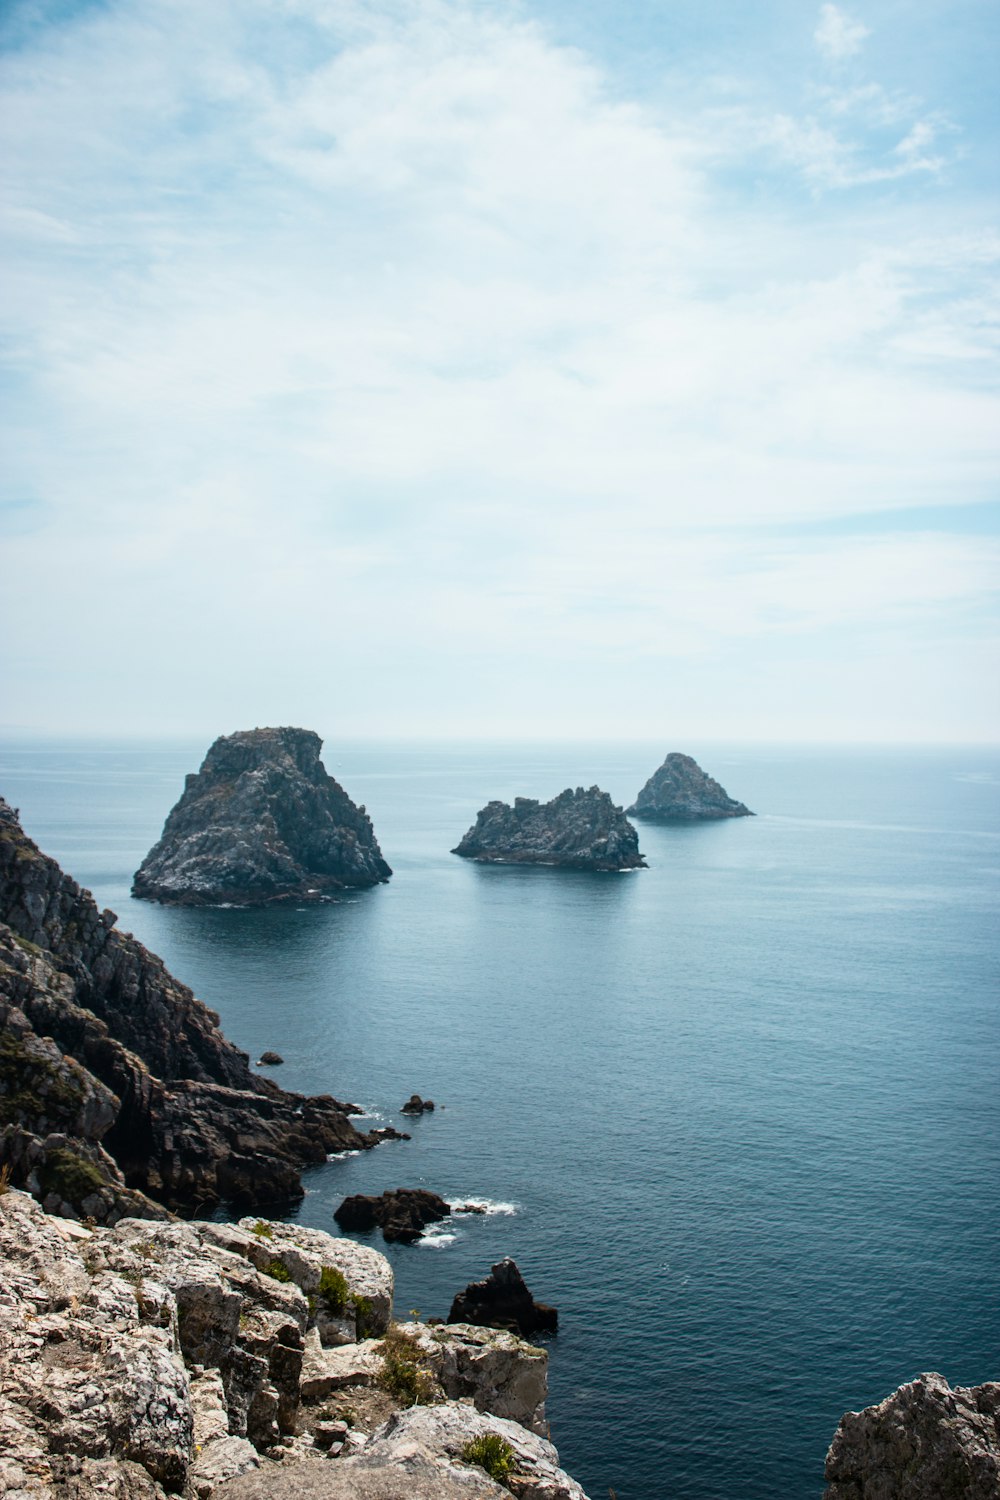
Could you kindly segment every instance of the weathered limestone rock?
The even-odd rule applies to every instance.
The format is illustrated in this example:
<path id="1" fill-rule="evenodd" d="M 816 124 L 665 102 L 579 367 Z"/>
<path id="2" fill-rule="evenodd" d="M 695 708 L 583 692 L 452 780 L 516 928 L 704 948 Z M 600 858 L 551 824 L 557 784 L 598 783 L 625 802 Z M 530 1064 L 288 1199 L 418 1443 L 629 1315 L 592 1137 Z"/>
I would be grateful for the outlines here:
<path id="1" fill-rule="evenodd" d="M 629 816 L 662 822 L 690 822 L 715 820 L 753 815 L 743 803 L 729 797 L 721 785 L 703 771 L 692 757 L 678 752 L 667 754 L 663 763 L 644 785 L 628 812 Z"/>
<path id="2" fill-rule="evenodd" d="M 608 794 L 595 787 L 567 789 L 545 804 L 526 798 L 516 798 L 513 806 L 494 800 L 478 813 L 476 822 L 453 851 L 457 855 L 481 862 L 542 864 L 582 870 L 615 871 L 646 867 L 638 848 L 638 834 Z"/>
<path id="3" fill-rule="evenodd" d="M 122 1215 L 164 1217 L 164 1208 L 188 1212 L 226 1201 L 248 1205 L 293 1201 L 302 1195 L 300 1167 L 322 1162 L 331 1151 L 372 1147 L 384 1136 L 357 1132 L 337 1099 L 290 1094 L 251 1072 L 248 1057 L 222 1036 L 217 1017 L 136 940 L 115 930 L 115 914 L 99 911 L 91 898 L 24 835 L 13 810 L 0 798 L 0 1164 L 8 1163 L 14 1183 L 27 1186 L 52 1209 L 109 1224 Z"/>
<path id="4" fill-rule="evenodd" d="M 826 1500 L 996 1500 L 1000 1493 L 1000 1383 L 992 1382 L 973 1388 L 951 1388 L 941 1374 L 928 1373 L 899 1388 L 878 1405 L 843 1415 L 825 1461 Z"/>
<path id="5" fill-rule="evenodd" d="M 157 1494 L 183 1485 L 192 1447 L 193 1425 L 188 1396 L 188 1379 L 170 1327 L 147 1321 L 141 1287 L 110 1273 L 89 1274 L 78 1242 L 67 1239 L 29 1196 L 11 1191 L 0 1196 L 0 1426 L 6 1438 L 4 1481 L 40 1495 L 86 1494 L 98 1476 L 86 1466 L 93 1461 L 137 1466 L 147 1477 L 137 1484 L 132 1469 L 121 1468 L 119 1489 L 124 1493 Z M 75 1461 L 67 1475 L 66 1456 Z"/>
<path id="6" fill-rule="evenodd" d="M 210 1441 L 198 1451 L 188 1470 L 184 1495 L 192 1500 L 207 1500 L 224 1481 L 260 1467 L 261 1459 L 255 1448 L 246 1439 L 233 1436 L 221 1436 Z"/>
<path id="7" fill-rule="evenodd" d="M 558 1314 L 555 1308 L 534 1300 L 515 1262 L 508 1257 L 493 1266 L 489 1276 L 480 1282 L 470 1283 L 453 1301 L 448 1317 L 448 1324 L 465 1323 L 473 1325 L 515 1330 L 525 1337 L 539 1331 L 555 1331 L 558 1324 Z"/>
<path id="8" fill-rule="evenodd" d="M 219 1488 L 215 1493 L 216 1500 L 509 1500 L 510 1492 L 489 1478 L 481 1469 L 443 1464 L 415 1444 L 397 1451 L 390 1462 L 341 1459 L 332 1464 L 326 1459 L 304 1460 L 289 1468 L 274 1464 L 253 1475 L 245 1475 Z"/>
<path id="9" fill-rule="evenodd" d="M 544 1437 L 547 1431 L 546 1410 L 548 1351 L 531 1345 L 508 1331 L 471 1325 L 453 1324 L 431 1328 L 416 1321 L 398 1325 L 401 1332 L 413 1341 L 448 1400 L 472 1400 L 477 1410 L 511 1420 Z"/>
<path id="10" fill-rule="evenodd" d="M 385 1241 L 411 1243 L 420 1238 L 426 1225 L 443 1220 L 451 1214 L 450 1204 L 438 1195 L 423 1189 L 397 1189 L 375 1196 L 356 1194 L 344 1199 L 334 1214 L 335 1221 L 344 1229 L 364 1232 L 380 1225 Z"/>
<path id="11" fill-rule="evenodd" d="M 317 734 L 294 727 L 248 730 L 215 740 L 197 774 L 188 775 L 183 795 L 168 816 L 162 836 L 134 876 L 133 895 L 170 904 L 259 904 L 279 899 L 314 900 L 334 890 L 376 885 L 392 874 L 382 856 L 369 819 L 324 768 L 319 756 L 322 742 Z"/>

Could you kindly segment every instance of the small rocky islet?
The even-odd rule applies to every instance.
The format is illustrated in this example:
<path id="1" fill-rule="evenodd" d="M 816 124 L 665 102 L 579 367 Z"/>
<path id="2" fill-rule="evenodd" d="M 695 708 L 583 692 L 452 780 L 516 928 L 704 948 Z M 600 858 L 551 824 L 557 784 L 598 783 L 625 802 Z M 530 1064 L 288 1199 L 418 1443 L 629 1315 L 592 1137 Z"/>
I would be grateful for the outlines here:
<path id="1" fill-rule="evenodd" d="M 517 796 L 512 805 L 493 800 L 479 812 L 475 823 L 451 852 L 469 860 L 486 863 L 546 865 L 570 869 L 609 872 L 645 868 L 646 862 L 638 849 L 638 834 L 609 794 L 594 786 L 568 788 L 547 803 Z"/>
<path id="2" fill-rule="evenodd" d="M 720 784 L 705 772 L 690 755 L 671 751 L 640 791 L 633 805 L 628 808 L 628 816 L 664 823 L 689 823 L 751 816 L 755 816 L 743 803 L 731 798 Z"/>
<path id="3" fill-rule="evenodd" d="M 327 773 L 320 758 L 322 742 L 316 732 L 286 726 L 242 731 L 215 740 L 198 772 L 188 775 L 182 796 L 167 817 L 162 836 L 143 861 L 133 880 L 134 897 L 175 905 L 264 904 L 280 900 L 316 901 L 342 890 L 370 887 L 388 880 L 392 872 L 382 855 L 365 807 L 356 805 L 336 780 Z"/>

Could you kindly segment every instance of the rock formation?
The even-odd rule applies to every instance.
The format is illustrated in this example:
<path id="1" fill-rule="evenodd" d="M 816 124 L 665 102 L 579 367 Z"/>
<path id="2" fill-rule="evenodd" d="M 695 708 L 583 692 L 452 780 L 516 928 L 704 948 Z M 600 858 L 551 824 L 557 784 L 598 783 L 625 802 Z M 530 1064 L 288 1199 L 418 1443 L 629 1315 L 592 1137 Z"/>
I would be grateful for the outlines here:
<path id="1" fill-rule="evenodd" d="M 631 816 L 661 822 L 687 822 L 715 820 L 753 815 L 745 805 L 729 797 L 721 785 L 703 771 L 692 757 L 678 752 L 667 754 L 663 763 L 645 784 L 627 813 Z"/>
<path id="2" fill-rule="evenodd" d="M 251 1206 L 301 1198 L 300 1168 L 335 1151 L 373 1146 L 380 1136 L 359 1134 L 346 1116 L 357 1108 L 327 1096 L 306 1097 L 288 1093 L 250 1071 L 248 1056 L 224 1038 L 216 1016 L 135 939 L 116 930 L 113 912 L 99 912 L 91 897 L 25 836 L 13 811 L 0 798 L 0 1164 L 7 1162 L 16 1185 L 27 1185 L 51 1210 L 108 1223 L 125 1214 L 163 1215 L 164 1207 L 189 1214 L 226 1200 Z"/>
<path id="3" fill-rule="evenodd" d="M 452 853 L 481 862 L 542 864 L 582 870 L 617 871 L 646 866 L 638 848 L 638 835 L 608 794 L 595 787 L 567 789 L 546 804 L 527 798 L 516 798 L 513 806 L 494 800 L 478 813 L 475 823 Z"/>
<path id="4" fill-rule="evenodd" d="M 408 1115 L 419 1115 L 426 1112 L 434 1112 L 435 1104 L 433 1100 L 421 1098 L 418 1094 L 413 1094 L 407 1102 L 401 1108 L 400 1113 Z"/>
<path id="5" fill-rule="evenodd" d="M 515 1262 L 508 1258 L 492 1266 L 490 1275 L 482 1281 L 471 1283 L 454 1298 L 447 1322 L 515 1330 L 526 1338 L 539 1331 L 555 1331 L 558 1323 L 557 1309 L 534 1300 Z"/>
<path id="6" fill-rule="evenodd" d="M 368 1231 L 380 1225 L 385 1241 L 411 1243 L 420 1238 L 425 1227 L 450 1215 L 450 1205 L 438 1195 L 423 1189 L 397 1189 L 387 1191 L 379 1196 L 353 1195 L 344 1199 L 334 1214 L 334 1219 L 343 1230 Z"/>
<path id="7" fill-rule="evenodd" d="M 996 1500 L 1000 1493 L 1000 1383 L 991 1382 L 974 1388 L 951 1388 L 940 1374 L 928 1373 L 901 1387 L 878 1405 L 843 1415 L 826 1458 L 826 1500 Z"/>
<path id="8" fill-rule="evenodd" d="M 320 759 L 321 739 L 313 732 L 295 728 L 272 728 L 241 732 L 215 740 L 198 773 L 187 776 L 184 792 L 166 820 L 163 834 L 135 874 L 132 895 L 169 904 L 261 904 L 279 899 L 314 900 L 340 889 L 371 886 L 388 879 L 392 872 L 383 858 L 364 807 L 357 807 L 324 768 Z"/>
<path id="9" fill-rule="evenodd" d="M 443 1328 L 391 1323 L 393 1276 L 385 1257 L 365 1247 L 295 1225 L 250 1219 L 234 1224 L 125 1220 L 97 1230 L 44 1213 L 30 1197 L 13 1189 L 0 1195 L 0 1492 L 18 1500 L 160 1500 L 177 1492 L 187 1500 L 371 1500 L 404 1494 L 411 1500 L 501 1500 L 510 1493 L 463 1457 L 470 1441 L 490 1431 L 502 1436 L 513 1456 L 512 1490 L 527 1500 L 586 1500 L 582 1490 L 558 1465 L 556 1450 L 544 1440 L 547 1355 L 508 1334 L 467 1327 Z"/>

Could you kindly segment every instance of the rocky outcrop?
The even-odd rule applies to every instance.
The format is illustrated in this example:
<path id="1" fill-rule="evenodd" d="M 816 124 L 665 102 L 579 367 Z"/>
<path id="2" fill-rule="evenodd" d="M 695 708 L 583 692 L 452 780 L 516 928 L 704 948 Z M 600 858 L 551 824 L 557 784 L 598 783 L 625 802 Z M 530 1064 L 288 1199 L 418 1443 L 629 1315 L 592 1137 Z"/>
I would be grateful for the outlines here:
<path id="1" fill-rule="evenodd" d="M 827 1455 L 825 1500 L 996 1500 L 1000 1493 L 1000 1383 L 993 1382 L 972 1388 L 952 1388 L 940 1374 L 928 1373 L 901 1387 L 878 1405 L 844 1414 Z"/>
<path id="2" fill-rule="evenodd" d="M 479 862 L 540 864 L 581 870 L 618 871 L 646 866 L 638 848 L 638 835 L 608 794 L 595 787 L 567 789 L 546 804 L 527 798 L 516 798 L 513 806 L 494 800 L 478 813 L 475 824 L 452 852 Z"/>
<path id="3" fill-rule="evenodd" d="M 692 757 L 678 752 L 667 754 L 663 763 L 645 784 L 628 812 L 630 816 L 660 822 L 690 822 L 715 820 L 754 815 L 744 804 L 729 797 L 722 786 L 701 769 Z"/>
<path id="4" fill-rule="evenodd" d="M 93 899 L 26 837 L 13 810 L 0 798 L 0 1164 L 55 1211 L 109 1223 L 123 1214 L 163 1215 L 163 1207 L 188 1214 L 223 1201 L 249 1206 L 292 1201 L 302 1196 L 300 1170 L 331 1152 L 373 1146 L 380 1136 L 359 1134 L 345 1113 L 353 1107 L 328 1096 L 308 1097 L 287 1093 L 251 1071 L 247 1055 L 224 1038 L 214 1014 L 135 939 L 116 930 L 114 913 L 98 911 Z"/>
<path id="5" fill-rule="evenodd" d="M 508 1258 L 492 1266 L 490 1275 L 482 1281 L 471 1283 L 454 1298 L 448 1317 L 448 1324 L 460 1323 L 514 1330 L 526 1337 L 540 1331 L 556 1331 L 559 1316 L 555 1308 L 534 1300 L 515 1262 Z"/>
<path id="6" fill-rule="evenodd" d="M 427 1112 L 434 1112 L 436 1106 L 434 1101 L 430 1099 L 424 1099 L 418 1094 L 413 1094 L 401 1108 L 400 1113 L 415 1116 Z"/>
<path id="7" fill-rule="evenodd" d="M 385 1241 L 411 1243 L 420 1238 L 426 1225 L 442 1220 L 451 1213 L 450 1204 L 438 1195 L 423 1189 L 403 1189 L 387 1190 L 381 1196 L 353 1195 L 344 1199 L 333 1216 L 340 1227 L 348 1231 L 369 1231 L 377 1226 L 381 1228 Z"/>
<path id="8" fill-rule="evenodd" d="M 314 900 L 341 889 L 371 886 L 388 879 L 392 872 L 382 856 L 365 808 L 355 806 L 342 787 L 327 774 L 320 759 L 321 739 L 313 732 L 295 728 L 271 728 L 245 731 L 217 739 L 210 749 L 198 773 L 188 775 L 183 794 L 167 818 L 162 837 L 145 858 L 133 881 L 132 895 L 169 904 L 261 904 L 281 899 Z"/>
<path id="9" fill-rule="evenodd" d="M 502 1435 L 512 1455 L 511 1490 L 534 1500 L 586 1500 L 580 1488 L 559 1468 L 556 1450 L 538 1435 L 544 1424 L 546 1352 L 488 1330 L 391 1324 L 392 1272 L 385 1258 L 361 1245 L 289 1224 L 249 1219 L 238 1225 L 130 1220 L 96 1230 L 46 1214 L 28 1195 L 10 1190 L 0 1197 L 0 1491 L 16 1500 L 87 1500 L 98 1493 L 122 1500 L 162 1500 L 170 1492 L 191 1500 L 237 1500 L 238 1496 L 341 1497 L 442 1497 L 509 1495 L 462 1454 L 485 1431 Z"/>

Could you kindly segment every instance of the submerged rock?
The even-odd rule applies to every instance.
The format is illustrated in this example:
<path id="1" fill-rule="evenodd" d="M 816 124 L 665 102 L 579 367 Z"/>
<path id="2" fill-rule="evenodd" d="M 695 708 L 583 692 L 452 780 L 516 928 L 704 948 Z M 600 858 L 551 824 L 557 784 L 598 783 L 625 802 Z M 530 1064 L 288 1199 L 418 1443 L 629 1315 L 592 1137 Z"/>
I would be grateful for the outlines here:
<path id="1" fill-rule="evenodd" d="M 481 862 L 544 864 L 582 870 L 613 871 L 645 867 L 636 831 L 607 793 L 596 787 L 567 789 L 546 804 L 519 796 L 512 806 L 495 800 L 479 812 L 476 822 L 452 853 Z"/>
<path id="2" fill-rule="evenodd" d="M 342 787 L 327 774 L 320 759 L 321 739 L 313 732 L 295 728 L 271 728 L 245 731 L 217 739 L 210 749 L 199 772 L 188 776 L 183 794 L 167 818 L 163 834 L 135 874 L 132 895 L 169 904 L 260 904 L 279 899 L 315 900 L 334 890 L 372 886 L 388 879 L 392 872 L 382 855 L 364 807 L 356 807 Z"/>
<path id="3" fill-rule="evenodd" d="M 345 1230 L 368 1231 L 379 1225 L 386 1240 L 410 1243 L 420 1238 L 425 1227 L 450 1215 L 451 1210 L 447 1201 L 430 1191 L 419 1189 L 397 1189 L 388 1191 L 379 1196 L 353 1195 L 344 1199 L 334 1214 L 335 1221 Z"/>
<path id="4" fill-rule="evenodd" d="M 114 913 L 99 912 L 93 900 L 25 835 L 12 809 L 0 798 L 0 1163 L 9 1167 L 14 1185 L 25 1186 L 52 1211 L 108 1224 L 125 1215 L 164 1217 L 167 1209 L 190 1213 L 226 1200 L 251 1206 L 300 1199 L 302 1165 L 322 1163 L 330 1152 L 374 1146 L 381 1136 L 360 1134 L 346 1117 L 347 1106 L 328 1096 L 310 1097 L 288 1093 L 250 1070 L 248 1055 L 226 1040 L 217 1018 L 137 940 L 116 930 Z"/>
<path id="5" fill-rule="evenodd" d="M 555 1331 L 559 1322 L 556 1308 L 535 1301 L 530 1292 L 516 1263 L 509 1257 L 492 1266 L 490 1275 L 482 1281 L 471 1283 L 454 1298 L 447 1320 L 449 1325 L 459 1323 L 513 1330 L 525 1337 L 539 1331 Z"/>
<path id="6" fill-rule="evenodd" d="M 731 798 L 720 784 L 704 772 L 691 756 L 672 751 L 638 794 L 635 802 L 628 810 L 629 815 L 654 821 L 669 822 L 705 821 L 754 815 L 743 803 Z"/>
<path id="7" fill-rule="evenodd" d="M 827 1456 L 825 1500 L 994 1500 L 1000 1495 L 1000 1383 L 992 1382 L 973 1388 L 952 1388 L 940 1374 L 930 1372 L 899 1388 L 878 1405 L 843 1415 Z"/>

